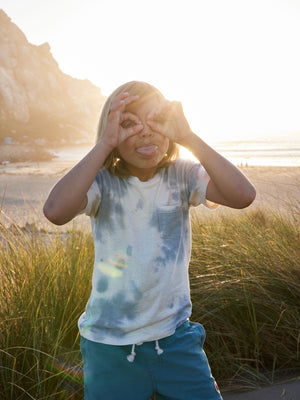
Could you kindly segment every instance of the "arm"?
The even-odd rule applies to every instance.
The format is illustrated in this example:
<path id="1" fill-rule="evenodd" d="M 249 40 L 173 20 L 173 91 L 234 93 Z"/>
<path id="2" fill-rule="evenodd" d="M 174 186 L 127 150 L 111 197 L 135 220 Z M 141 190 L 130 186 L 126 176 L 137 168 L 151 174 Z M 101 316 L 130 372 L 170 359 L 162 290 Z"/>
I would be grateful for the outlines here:
<path id="1" fill-rule="evenodd" d="M 111 151 L 112 149 L 104 142 L 100 141 L 96 145 L 85 157 L 62 178 L 54 187 L 50 193 L 44 205 L 43 210 L 44 214 L 48 220 L 57 225 L 62 225 L 70 221 L 86 207 L 87 203 L 87 193 L 100 168 Z"/>
<path id="2" fill-rule="evenodd" d="M 45 217 L 55 224 L 62 225 L 68 222 L 81 212 L 87 206 L 87 193 L 95 178 L 99 170 L 112 150 L 118 146 L 125 139 L 139 132 L 142 128 L 141 123 L 135 115 L 125 112 L 125 106 L 136 100 L 139 96 L 129 96 L 127 92 L 115 97 L 111 105 L 106 126 L 101 140 L 97 143 L 91 151 L 56 184 L 50 193 L 44 205 L 43 210 Z M 135 123 L 127 128 L 122 128 L 121 123 L 130 118 Z"/>
<path id="3" fill-rule="evenodd" d="M 256 193 L 255 189 L 252 185 L 239 169 L 218 153 L 192 132 L 185 117 L 180 103 L 175 102 L 171 103 L 167 103 L 159 109 L 155 110 L 148 116 L 149 120 L 147 123 L 155 130 L 190 150 L 201 163 L 211 178 L 207 188 L 206 196 L 207 200 L 233 208 L 244 208 L 250 205 L 254 201 Z M 155 122 L 155 118 L 159 115 L 164 118 L 165 122 L 161 123 Z"/>
<path id="4" fill-rule="evenodd" d="M 189 149 L 201 163 L 208 173 L 211 179 L 208 184 L 206 195 L 207 200 L 233 208 L 241 209 L 247 207 L 254 201 L 256 193 L 254 188 L 247 178 L 242 174 L 240 170 L 209 146 L 196 135 L 191 132 L 182 143 L 182 145 Z"/>

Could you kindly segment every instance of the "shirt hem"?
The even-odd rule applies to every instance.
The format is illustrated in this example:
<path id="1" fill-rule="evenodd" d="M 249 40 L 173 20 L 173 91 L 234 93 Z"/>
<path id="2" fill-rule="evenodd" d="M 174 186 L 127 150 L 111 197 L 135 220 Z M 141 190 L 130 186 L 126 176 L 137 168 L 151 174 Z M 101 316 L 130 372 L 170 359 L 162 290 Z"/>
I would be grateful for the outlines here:
<path id="1" fill-rule="evenodd" d="M 175 333 L 176 329 L 184 323 L 189 320 L 189 318 L 185 318 L 185 319 L 176 325 L 174 329 L 166 333 L 160 335 L 156 335 L 152 337 L 145 339 L 141 339 L 139 338 L 135 340 L 131 341 L 127 341 L 119 340 L 121 341 L 109 340 L 97 340 L 93 335 L 89 335 L 83 334 L 80 330 L 80 335 L 84 338 L 93 342 L 107 345 L 124 346 L 136 344 L 141 343 L 145 343 L 163 339 L 167 338 L 171 336 Z"/>

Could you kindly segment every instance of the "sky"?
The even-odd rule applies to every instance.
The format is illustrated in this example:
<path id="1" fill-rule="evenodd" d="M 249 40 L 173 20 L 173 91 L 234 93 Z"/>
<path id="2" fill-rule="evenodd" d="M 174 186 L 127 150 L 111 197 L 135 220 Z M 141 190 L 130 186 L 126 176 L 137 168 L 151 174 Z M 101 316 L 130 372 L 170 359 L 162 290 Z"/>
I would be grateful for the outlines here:
<path id="1" fill-rule="evenodd" d="M 62 71 L 74 77 L 89 80 L 101 88 L 103 94 L 108 95 L 118 86 L 130 80 L 144 80 L 157 86 L 168 99 L 181 101 L 191 127 L 198 135 L 209 141 L 238 139 L 251 140 L 258 137 L 273 138 L 293 132 L 300 135 L 300 0 L 84 0 L 0 0 L 0 7 L 25 34 L 29 42 L 38 45 L 48 41 L 52 53 Z"/>

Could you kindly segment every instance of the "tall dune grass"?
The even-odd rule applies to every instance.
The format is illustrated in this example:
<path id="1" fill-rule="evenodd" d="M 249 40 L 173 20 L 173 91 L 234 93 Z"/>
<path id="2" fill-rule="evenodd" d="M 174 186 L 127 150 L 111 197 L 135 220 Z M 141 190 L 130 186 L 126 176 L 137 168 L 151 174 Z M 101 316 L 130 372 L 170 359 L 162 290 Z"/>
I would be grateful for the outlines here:
<path id="1" fill-rule="evenodd" d="M 300 215 L 295 208 L 292 214 L 282 214 L 263 212 L 257 209 L 240 216 L 225 216 L 208 220 L 203 224 L 196 215 L 194 219 L 194 238 L 190 277 L 193 305 L 193 318 L 204 324 L 208 333 L 206 347 L 214 374 L 228 383 L 235 384 L 241 383 L 250 387 L 260 382 L 271 383 L 277 375 L 300 373 L 300 357 Z"/>
<path id="2" fill-rule="evenodd" d="M 193 319 L 202 323 L 206 327 L 207 335 L 205 347 L 213 372 L 219 383 L 225 384 L 238 382 L 249 387 L 259 382 L 271 382 L 277 373 L 295 374 L 299 365 L 300 289 L 300 213 L 293 212 L 292 217 L 257 210 L 252 212 L 202 218 L 197 213 L 193 213 L 193 231 L 194 239 L 190 275 L 193 306 Z M 0 279 L 0 392 L 4 399 L 83 399 L 81 361 L 77 323 L 78 317 L 83 311 L 90 292 L 93 257 L 93 244 L 91 235 L 80 232 L 75 229 L 63 235 L 32 230 L 28 232 L 21 229 L 12 229 L 1 227 Z"/>
<path id="3" fill-rule="evenodd" d="M 53 399 L 82 398 L 82 376 L 80 366 L 80 356 L 77 321 L 84 308 L 90 290 L 91 268 L 93 261 L 93 245 L 91 236 L 75 231 L 69 232 L 63 236 L 46 234 L 38 232 L 10 231 L 6 229 L 2 231 L 0 283 L 1 292 L 0 305 L 1 320 L 0 327 L 0 392 L 5 394 L 4 399 Z"/>

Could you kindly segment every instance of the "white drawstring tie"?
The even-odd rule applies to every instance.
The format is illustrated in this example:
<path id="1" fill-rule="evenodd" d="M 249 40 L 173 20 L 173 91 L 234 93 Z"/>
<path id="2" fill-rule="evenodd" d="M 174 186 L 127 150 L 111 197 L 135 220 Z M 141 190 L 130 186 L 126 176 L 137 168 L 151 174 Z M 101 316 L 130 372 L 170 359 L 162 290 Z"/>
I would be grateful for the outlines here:
<path id="1" fill-rule="evenodd" d="M 127 360 L 130 362 L 134 362 L 135 356 L 136 356 L 135 349 L 135 344 L 132 345 L 131 353 L 127 356 Z M 161 355 L 163 352 L 163 350 L 159 347 L 159 343 L 157 339 L 155 342 L 155 349 L 157 353 L 157 355 Z M 141 345 L 144 343 L 139 343 L 136 345 Z"/>
<path id="2" fill-rule="evenodd" d="M 136 355 L 135 350 L 134 352 L 135 348 L 135 344 L 132 345 L 131 355 L 130 353 L 127 357 L 127 359 L 129 362 L 133 362 Z"/>
<path id="3" fill-rule="evenodd" d="M 162 354 L 163 352 L 163 351 L 159 346 L 158 340 L 156 340 L 156 344 L 155 349 L 156 350 L 158 355 Z"/>

